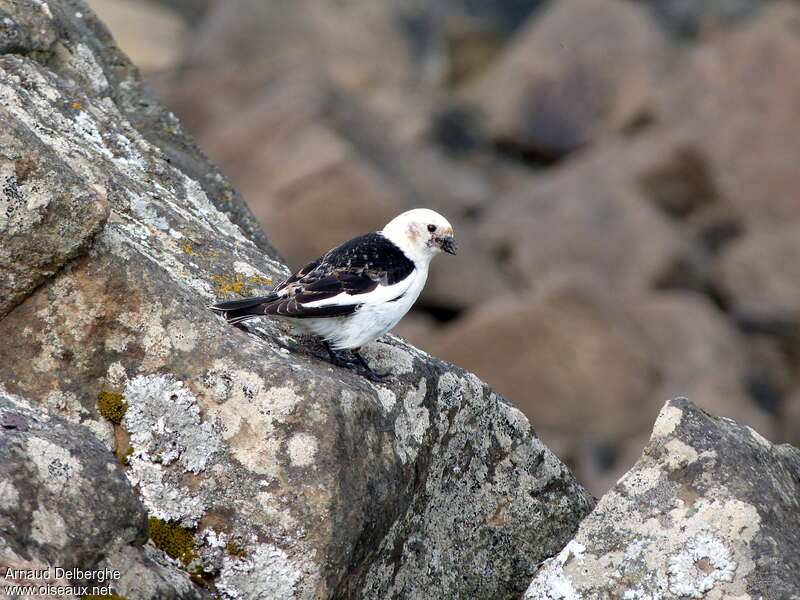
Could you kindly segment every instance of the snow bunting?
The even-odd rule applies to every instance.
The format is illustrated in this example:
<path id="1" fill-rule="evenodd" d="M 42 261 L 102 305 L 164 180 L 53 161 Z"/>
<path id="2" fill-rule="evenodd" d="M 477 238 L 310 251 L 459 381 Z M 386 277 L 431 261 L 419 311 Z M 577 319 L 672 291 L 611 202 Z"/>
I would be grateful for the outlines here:
<path id="1" fill-rule="evenodd" d="M 321 257 L 305 266 L 279 285 L 267 296 L 218 303 L 208 307 L 233 324 L 264 315 L 284 319 L 320 337 L 334 365 L 351 367 L 353 363 L 335 351 L 349 349 L 371 379 L 378 381 L 389 374 L 372 370 L 357 349 L 375 340 L 394 327 L 413 305 L 423 288 L 427 278 L 430 261 L 440 252 L 455 254 L 457 249 L 451 224 L 437 212 L 427 209 L 415 209 L 403 213 L 392 220 L 380 231 L 359 236 L 329 251 Z"/>

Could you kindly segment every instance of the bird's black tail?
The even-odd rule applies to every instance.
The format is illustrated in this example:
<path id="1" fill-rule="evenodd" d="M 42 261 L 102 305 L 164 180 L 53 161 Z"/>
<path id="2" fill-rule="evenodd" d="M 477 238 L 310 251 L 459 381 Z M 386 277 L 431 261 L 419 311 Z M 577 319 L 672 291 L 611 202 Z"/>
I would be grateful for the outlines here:
<path id="1" fill-rule="evenodd" d="M 219 314 L 225 318 L 227 322 L 234 324 L 266 314 L 264 306 L 278 298 L 275 294 L 264 297 L 257 297 L 218 303 L 208 306 L 209 309 Z"/>

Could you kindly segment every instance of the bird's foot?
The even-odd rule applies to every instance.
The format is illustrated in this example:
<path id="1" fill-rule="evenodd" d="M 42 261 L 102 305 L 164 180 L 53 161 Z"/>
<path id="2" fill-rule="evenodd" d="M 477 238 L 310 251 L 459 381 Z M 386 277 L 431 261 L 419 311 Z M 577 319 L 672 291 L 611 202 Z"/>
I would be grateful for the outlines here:
<path id="1" fill-rule="evenodd" d="M 352 369 L 356 365 L 356 361 L 354 359 L 334 350 L 327 342 L 322 342 L 329 355 L 329 362 L 335 366 Z"/>
<path id="2" fill-rule="evenodd" d="M 353 354 L 364 370 L 366 376 L 371 380 L 375 382 L 382 382 L 389 378 L 391 374 L 389 371 L 379 371 L 372 369 L 356 349 L 351 350 L 352 355 Z"/>

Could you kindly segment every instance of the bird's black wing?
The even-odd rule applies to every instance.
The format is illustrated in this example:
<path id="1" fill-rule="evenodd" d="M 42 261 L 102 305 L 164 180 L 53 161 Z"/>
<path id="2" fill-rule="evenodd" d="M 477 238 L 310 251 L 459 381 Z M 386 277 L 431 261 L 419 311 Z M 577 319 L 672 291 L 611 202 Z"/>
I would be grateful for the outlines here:
<path id="1" fill-rule="evenodd" d="M 344 316 L 354 313 L 380 286 L 386 287 L 399 283 L 408 277 L 415 269 L 414 263 L 395 245 L 380 233 L 370 233 L 353 239 L 333 249 L 318 259 L 305 266 L 279 285 L 269 296 L 216 304 L 210 308 L 222 313 L 231 323 L 262 315 L 272 315 L 299 318 Z M 314 306 L 309 304 L 330 299 L 338 296 L 340 300 L 323 306 Z"/>

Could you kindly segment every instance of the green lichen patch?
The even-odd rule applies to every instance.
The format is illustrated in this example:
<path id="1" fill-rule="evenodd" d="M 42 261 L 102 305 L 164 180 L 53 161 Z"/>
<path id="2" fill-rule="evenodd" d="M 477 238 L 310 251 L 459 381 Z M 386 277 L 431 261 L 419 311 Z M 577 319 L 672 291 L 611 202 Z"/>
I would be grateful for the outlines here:
<path id="1" fill-rule="evenodd" d="M 225 547 L 228 554 L 235 557 L 244 558 L 248 557 L 248 553 L 244 546 L 234 540 L 229 540 Z"/>
<path id="2" fill-rule="evenodd" d="M 148 522 L 149 528 L 149 536 L 156 547 L 162 550 L 171 557 L 181 561 L 184 565 L 188 565 L 191 561 L 198 557 L 194 539 L 194 531 L 180 526 L 177 522 L 168 522 L 154 518 L 149 518 Z"/>
<path id="3" fill-rule="evenodd" d="M 100 414 L 105 418 L 115 424 L 119 425 L 123 418 L 128 407 L 128 403 L 126 402 L 121 394 L 103 391 L 98 394 L 98 406 Z"/>

